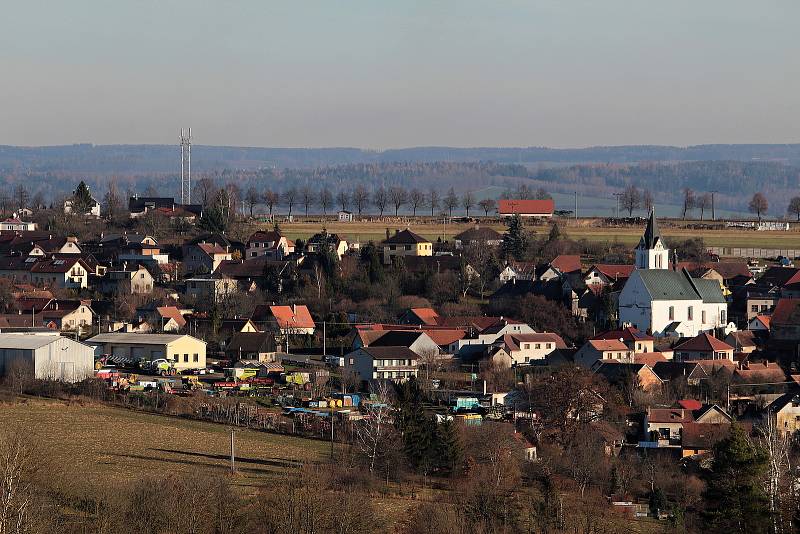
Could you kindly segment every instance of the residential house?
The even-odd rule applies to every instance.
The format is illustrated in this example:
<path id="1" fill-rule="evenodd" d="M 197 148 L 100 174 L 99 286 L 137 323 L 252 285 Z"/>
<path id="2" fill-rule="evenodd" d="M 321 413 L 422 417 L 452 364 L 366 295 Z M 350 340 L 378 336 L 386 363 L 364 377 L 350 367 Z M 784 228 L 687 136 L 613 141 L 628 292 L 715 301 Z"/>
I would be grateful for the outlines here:
<path id="1" fill-rule="evenodd" d="M 373 347 L 406 347 L 413 351 L 418 357 L 423 358 L 436 357 L 440 352 L 440 347 L 427 333 L 419 330 L 387 330 L 381 335 L 376 337 L 369 342 L 368 346 Z"/>
<path id="2" fill-rule="evenodd" d="M 577 352 L 574 357 L 575 363 L 581 367 L 588 369 L 592 368 L 597 361 L 614 361 L 632 364 L 634 363 L 634 351 L 629 348 L 626 344 L 617 339 L 593 339 L 586 342 Z"/>
<path id="3" fill-rule="evenodd" d="M 313 253 L 317 254 L 328 250 L 336 254 L 339 259 L 348 251 L 348 244 L 345 239 L 334 233 L 328 233 L 326 229 L 321 232 L 316 234 L 309 238 L 305 245 L 305 251 L 308 253 Z"/>
<path id="4" fill-rule="evenodd" d="M 503 240 L 503 236 L 492 228 L 476 226 L 464 231 L 454 236 L 454 244 L 457 249 L 466 248 L 472 246 L 486 246 L 493 247 L 500 246 Z"/>
<path id="5" fill-rule="evenodd" d="M 793 437 L 800 429 L 800 394 L 794 391 L 785 394 L 773 401 L 767 408 L 768 417 L 774 418 L 776 429 L 783 434 L 787 434 Z"/>
<path id="6" fill-rule="evenodd" d="M 232 260 L 232 255 L 229 248 L 221 246 L 215 243 L 200 242 L 195 244 L 188 244 L 184 246 L 184 266 L 187 273 L 213 273 L 222 262 Z"/>
<path id="7" fill-rule="evenodd" d="M 109 269 L 106 274 L 105 278 L 101 280 L 100 287 L 101 292 L 108 294 L 130 295 L 137 294 L 141 295 L 152 293 L 154 286 L 154 280 L 152 275 L 144 266 L 137 264 L 128 264 L 124 261 L 123 264 Z"/>
<path id="8" fill-rule="evenodd" d="M 546 356 L 558 349 L 566 349 L 567 347 L 563 339 L 557 334 L 544 332 L 545 333 L 523 333 L 503 334 L 501 343 L 500 345 L 511 358 L 514 365 L 521 365 L 528 364 L 535 361 L 544 360 Z"/>
<path id="9" fill-rule="evenodd" d="M 250 259 L 265 256 L 274 260 L 280 260 L 290 254 L 295 252 L 295 246 L 294 242 L 289 240 L 276 229 L 271 231 L 258 231 L 254 233 L 248 238 L 245 258 Z"/>
<path id="10" fill-rule="evenodd" d="M 381 244 L 384 264 L 391 264 L 393 259 L 397 257 L 420 256 L 433 256 L 433 246 L 430 241 L 415 233 L 407 229 L 400 231 L 396 231 L 394 235 L 385 239 Z"/>
<path id="11" fill-rule="evenodd" d="M 537 280 L 537 265 L 533 262 L 509 262 L 499 274 L 499 280 L 504 283 L 514 280 Z"/>
<path id="12" fill-rule="evenodd" d="M 770 333 L 771 316 L 767 315 L 757 315 L 752 318 L 748 324 L 748 330 L 755 332 L 762 333 Z"/>
<path id="13" fill-rule="evenodd" d="M 800 298 L 781 298 L 778 302 L 772 315 L 770 321 L 770 338 L 777 341 L 794 342 L 792 343 L 800 342 Z"/>
<path id="14" fill-rule="evenodd" d="M 0 230 L 5 231 L 36 231 L 36 223 L 32 222 L 27 222 L 23 221 L 15 214 L 11 217 L 7 218 L 0 223 Z"/>
<path id="15" fill-rule="evenodd" d="M 259 362 L 275 362 L 277 349 L 274 334 L 267 332 L 235 332 L 225 346 L 226 358 L 233 361 L 238 360 L 255 360 Z"/>
<path id="16" fill-rule="evenodd" d="M 86 215 L 88 215 L 96 218 L 100 218 L 101 214 L 101 205 L 94 197 L 90 197 L 90 201 Z M 71 197 L 64 200 L 63 209 L 63 213 L 72 213 L 73 209 L 74 199 Z"/>
<path id="17" fill-rule="evenodd" d="M 176 203 L 173 197 L 140 197 L 136 195 L 129 198 L 129 203 L 128 207 L 131 218 L 138 218 L 146 214 L 151 211 L 163 211 L 177 213 L 184 213 L 186 217 L 193 219 L 202 217 L 203 212 L 201 204 L 186 204 Z"/>
<path id="18" fill-rule="evenodd" d="M 398 320 L 399 324 L 418 325 L 422 325 L 435 326 L 440 316 L 433 308 L 409 308 Z"/>
<path id="19" fill-rule="evenodd" d="M 611 286 L 626 282 L 635 268 L 634 265 L 595 264 L 593 264 L 586 272 L 584 279 L 585 283 L 590 286 L 597 285 L 604 287 Z"/>
<path id="20" fill-rule="evenodd" d="M 353 213 L 349 211 L 345 210 L 340 210 L 338 213 L 338 221 L 341 222 L 352 222 L 354 217 Z"/>
<path id="21" fill-rule="evenodd" d="M 185 285 L 185 295 L 196 300 L 205 300 L 209 302 L 218 302 L 223 301 L 230 296 L 239 293 L 240 289 L 237 280 L 221 273 L 217 272 L 218 273 L 197 276 L 188 278 L 184 281 Z"/>
<path id="22" fill-rule="evenodd" d="M 80 334 L 91 330 L 96 315 L 91 306 L 91 301 L 87 300 L 78 300 L 52 299 L 42 308 L 38 312 L 32 312 L 37 319 L 37 322 L 46 326 L 54 327 L 63 331 L 77 332 Z"/>
<path id="23" fill-rule="evenodd" d="M 756 342 L 756 332 L 752 330 L 744 330 L 740 331 L 731 332 L 724 340 L 727 344 L 733 347 L 735 352 L 749 354 L 756 350 L 758 346 Z"/>
<path id="24" fill-rule="evenodd" d="M 407 347 L 395 347 L 387 346 L 371 347 L 361 347 L 346 355 L 344 369 L 354 373 L 363 382 L 370 382 L 374 380 L 383 380 L 404 381 L 410 378 L 418 376 L 419 363 L 417 354 Z"/>
<path id="25" fill-rule="evenodd" d="M 620 329 L 607 331 L 599 334 L 591 339 L 598 340 L 618 340 L 622 342 L 631 350 L 636 354 L 645 353 L 650 353 L 654 351 L 654 337 L 644 333 L 633 327 L 625 327 Z"/>
<path id="26" fill-rule="evenodd" d="M 498 212 L 501 217 L 510 217 L 516 215 L 524 217 L 549 218 L 553 216 L 555 205 L 553 199 L 535 200 L 501 199 L 498 202 Z"/>
<path id="27" fill-rule="evenodd" d="M 60 258 L 56 258 L 42 259 L 34 263 L 30 268 L 30 282 L 38 286 L 71 289 L 80 289 L 88 287 L 88 279 L 89 269 L 82 259 L 73 257 L 72 259 Z"/>
<path id="28" fill-rule="evenodd" d="M 291 304 L 293 305 L 273 305 L 269 307 L 271 316 L 270 325 L 272 328 L 276 328 L 281 338 L 285 338 L 289 335 L 313 335 L 316 327 L 315 323 L 307 306 L 303 305 Z"/>
<path id="29" fill-rule="evenodd" d="M 680 361 L 715 360 L 723 359 L 733 361 L 734 348 L 728 344 L 706 333 L 701 333 L 694 337 L 677 344 L 674 348 L 675 360 Z"/>
<path id="30" fill-rule="evenodd" d="M 732 381 L 742 384 L 777 384 L 787 382 L 787 375 L 778 363 L 765 361 L 759 362 L 752 362 L 748 360 L 740 363 L 739 367 L 734 371 Z"/>
<path id="31" fill-rule="evenodd" d="M 623 388 L 633 385 L 638 389 L 648 392 L 656 391 L 661 387 L 662 381 L 649 365 L 642 363 L 632 363 L 621 362 L 617 360 L 598 360 L 593 368 L 595 373 L 604 377 L 611 384 Z"/>

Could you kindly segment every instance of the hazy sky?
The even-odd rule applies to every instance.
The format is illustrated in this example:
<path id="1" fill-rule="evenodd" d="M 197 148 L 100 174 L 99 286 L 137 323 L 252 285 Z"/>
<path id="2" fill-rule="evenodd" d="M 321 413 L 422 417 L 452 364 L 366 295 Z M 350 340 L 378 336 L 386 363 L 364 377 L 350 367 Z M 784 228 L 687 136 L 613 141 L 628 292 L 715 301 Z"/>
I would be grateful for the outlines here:
<path id="1" fill-rule="evenodd" d="M 800 3 L 796 0 L 638 0 L 544 1 L 248 0 L 0 0 L 0 144 L 31 145 L 75 143 L 176 143 L 180 126 L 192 126 L 196 143 L 256 146 L 351 146 L 378 148 L 428 145 L 479 146 L 577 146 L 622 144 L 771 143 L 800 142 Z"/>

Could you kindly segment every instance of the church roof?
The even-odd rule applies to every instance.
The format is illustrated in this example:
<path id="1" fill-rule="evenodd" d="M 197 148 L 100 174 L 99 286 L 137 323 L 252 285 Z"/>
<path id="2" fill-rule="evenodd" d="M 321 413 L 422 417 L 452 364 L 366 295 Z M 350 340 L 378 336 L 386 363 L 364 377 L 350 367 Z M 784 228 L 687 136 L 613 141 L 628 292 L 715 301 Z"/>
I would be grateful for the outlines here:
<path id="1" fill-rule="evenodd" d="M 716 303 L 721 304 L 726 303 L 726 301 L 721 290 L 719 282 L 712 279 L 705 279 L 693 278 L 692 281 L 701 297 L 705 303 Z"/>
<path id="2" fill-rule="evenodd" d="M 660 232 L 656 218 L 654 209 L 651 210 L 645 232 L 639 242 L 638 248 L 649 249 L 655 248 L 656 243 L 661 240 Z"/>
<path id="3" fill-rule="evenodd" d="M 636 271 L 640 277 L 648 292 L 653 300 L 699 300 L 701 297 L 690 282 L 688 274 L 683 271 L 675 271 L 663 269 L 641 269 Z M 716 287 L 720 288 L 718 282 Z"/>

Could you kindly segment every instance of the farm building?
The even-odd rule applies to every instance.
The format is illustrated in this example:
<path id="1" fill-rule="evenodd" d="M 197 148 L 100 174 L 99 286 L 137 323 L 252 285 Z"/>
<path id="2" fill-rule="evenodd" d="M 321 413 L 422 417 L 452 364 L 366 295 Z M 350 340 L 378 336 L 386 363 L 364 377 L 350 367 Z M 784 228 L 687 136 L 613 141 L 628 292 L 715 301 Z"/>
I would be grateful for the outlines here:
<path id="1" fill-rule="evenodd" d="M 537 217 L 548 218 L 553 216 L 555 206 L 553 199 L 533 200 L 501 199 L 498 203 L 498 212 L 501 217 L 509 217 L 514 215 L 518 215 L 522 217 Z"/>
<path id="2" fill-rule="evenodd" d="M 78 382 L 93 375 L 94 367 L 94 354 L 92 348 L 84 344 L 56 334 L 44 333 L 1 333 L 0 338 L 0 374 L 4 375 L 17 369 L 33 371 L 33 376 L 38 379 L 49 379 L 70 382 Z"/>
<path id="3" fill-rule="evenodd" d="M 100 354 L 110 354 L 117 357 L 128 358 L 134 361 L 150 361 L 161 358 L 165 358 L 174 362 L 175 368 L 179 370 L 190 369 L 201 369 L 206 367 L 206 343 L 189 335 L 169 334 L 106 333 L 105 333 L 90 338 L 87 343 L 95 347 Z"/>

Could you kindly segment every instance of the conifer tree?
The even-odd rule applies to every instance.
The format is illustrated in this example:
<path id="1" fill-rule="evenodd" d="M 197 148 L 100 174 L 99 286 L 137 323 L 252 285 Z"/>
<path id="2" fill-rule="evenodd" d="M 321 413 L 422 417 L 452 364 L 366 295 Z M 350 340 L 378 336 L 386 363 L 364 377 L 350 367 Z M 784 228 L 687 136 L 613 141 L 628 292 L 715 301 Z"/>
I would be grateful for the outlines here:
<path id="1" fill-rule="evenodd" d="M 502 248 L 503 252 L 506 257 L 512 257 L 517 260 L 523 260 L 527 247 L 527 238 L 522 221 L 520 216 L 515 214 L 509 221 L 507 230 L 503 237 Z"/>
<path id="2" fill-rule="evenodd" d="M 740 425 L 733 424 L 729 436 L 715 445 L 712 467 L 706 476 L 707 488 L 703 495 L 706 502 L 706 508 L 703 515 L 708 527 L 715 532 L 759 534 L 768 532 L 770 527 L 768 499 L 762 485 L 767 467 L 768 457 L 765 450 L 749 439 L 745 431 Z"/>
<path id="3" fill-rule="evenodd" d="M 464 453 L 459 430 L 455 423 L 451 420 L 447 420 L 437 426 L 436 433 L 436 447 L 437 467 L 442 474 L 449 475 L 457 473 L 463 462 Z"/>

